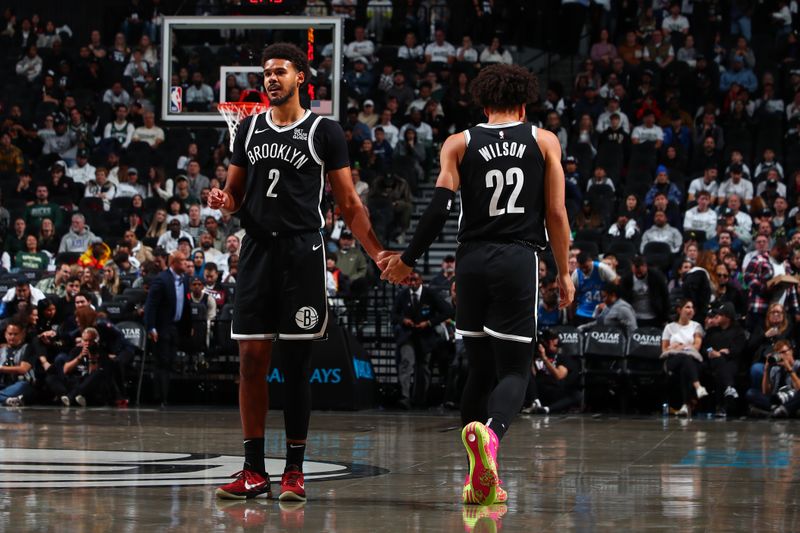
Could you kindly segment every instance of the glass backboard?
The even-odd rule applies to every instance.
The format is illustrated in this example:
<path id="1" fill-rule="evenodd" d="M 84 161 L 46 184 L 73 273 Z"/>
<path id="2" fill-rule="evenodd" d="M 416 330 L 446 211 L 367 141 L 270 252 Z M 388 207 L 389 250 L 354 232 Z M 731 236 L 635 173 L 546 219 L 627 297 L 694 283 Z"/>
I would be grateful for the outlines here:
<path id="1" fill-rule="evenodd" d="M 342 20 L 338 17 L 233 17 L 216 16 L 212 17 L 165 17 L 162 29 L 161 88 L 161 121 L 174 124 L 225 123 L 217 111 L 217 103 L 227 101 L 237 101 L 249 91 L 263 91 L 261 53 L 266 45 L 276 42 L 291 42 L 307 52 L 311 72 L 310 81 L 302 88 L 301 101 L 304 106 L 321 115 L 338 119 L 341 94 L 339 83 L 342 75 Z"/>

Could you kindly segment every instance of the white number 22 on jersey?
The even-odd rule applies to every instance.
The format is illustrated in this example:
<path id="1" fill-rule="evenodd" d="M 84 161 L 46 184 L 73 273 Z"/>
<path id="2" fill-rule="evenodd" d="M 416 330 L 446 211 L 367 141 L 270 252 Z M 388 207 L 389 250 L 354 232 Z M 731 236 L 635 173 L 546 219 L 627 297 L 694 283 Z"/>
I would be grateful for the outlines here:
<path id="1" fill-rule="evenodd" d="M 520 207 L 516 206 L 516 202 L 522 190 L 524 183 L 524 175 L 521 169 L 517 167 L 513 167 L 508 169 L 504 177 L 500 170 L 492 170 L 487 173 L 485 179 L 487 188 L 495 188 L 490 202 L 489 211 L 489 216 L 493 217 L 502 215 L 507 213 L 512 214 L 521 214 L 525 212 L 524 207 Z M 507 208 L 498 208 L 498 203 L 500 199 L 504 185 L 515 186 L 508 200 Z"/>
<path id="2" fill-rule="evenodd" d="M 266 193 L 266 197 L 271 198 L 277 198 L 277 193 L 273 192 L 280 178 L 280 171 L 277 169 L 270 169 L 268 177 L 271 182 Z"/>

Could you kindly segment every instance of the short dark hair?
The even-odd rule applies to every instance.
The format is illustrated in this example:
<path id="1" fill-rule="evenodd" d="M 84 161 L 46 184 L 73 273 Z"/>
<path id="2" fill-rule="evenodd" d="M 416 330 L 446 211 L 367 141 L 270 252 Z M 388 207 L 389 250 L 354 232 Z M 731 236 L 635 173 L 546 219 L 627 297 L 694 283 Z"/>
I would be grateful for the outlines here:
<path id="1" fill-rule="evenodd" d="M 578 265 L 582 265 L 588 261 L 593 261 L 593 258 L 592 254 L 587 251 L 582 251 L 578 254 L 577 259 Z"/>
<path id="2" fill-rule="evenodd" d="M 213 271 L 218 272 L 219 270 L 217 264 L 213 262 L 207 262 L 204 267 L 204 271 Z"/>
<path id="3" fill-rule="evenodd" d="M 509 110 L 521 105 L 525 105 L 533 101 L 538 93 L 538 80 L 529 70 L 524 67 L 517 65 L 495 64 L 482 69 L 471 85 L 470 89 L 474 100 L 479 106 L 496 110 Z"/>
<path id="4" fill-rule="evenodd" d="M 306 81 L 308 81 L 309 67 L 306 54 L 296 45 L 289 43 L 280 42 L 269 45 L 265 48 L 262 54 L 261 67 L 269 60 L 275 58 L 284 59 L 290 61 L 298 72 L 304 73 Z"/>

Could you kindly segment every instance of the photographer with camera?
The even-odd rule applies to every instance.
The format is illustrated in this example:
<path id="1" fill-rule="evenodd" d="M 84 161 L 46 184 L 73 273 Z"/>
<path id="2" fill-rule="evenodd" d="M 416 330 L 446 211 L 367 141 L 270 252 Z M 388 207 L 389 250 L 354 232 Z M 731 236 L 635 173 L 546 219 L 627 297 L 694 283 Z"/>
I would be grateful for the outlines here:
<path id="1" fill-rule="evenodd" d="M 750 388 L 747 393 L 747 398 L 750 405 L 751 414 L 756 415 L 787 416 L 792 413 L 789 408 L 798 405 L 794 401 L 797 397 L 797 392 L 800 388 L 800 378 L 798 374 L 800 370 L 800 363 L 794 359 L 793 348 L 790 341 L 781 339 L 774 343 L 772 352 L 767 355 L 760 389 Z"/>
<path id="2" fill-rule="evenodd" d="M 69 359 L 63 366 L 64 386 L 63 391 L 68 390 L 67 394 L 62 394 L 61 401 L 65 406 L 76 405 L 83 407 L 90 403 L 104 405 L 112 396 L 113 382 L 109 356 L 107 347 L 101 341 L 98 330 L 93 327 L 86 327 L 81 334 L 80 341 L 69 355 Z"/>
<path id="3" fill-rule="evenodd" d="M 35 394 L 34 386 L 35 378 L 34 368 L 36 364 L 36 358 L 31 345 L 26 342 L 26 325 L 13 319 L 5 325 L 5 344 L 0 347 L 0 404 L 12 407 L 20 407 Z"/>
<path id="4" fill-rule="evenodd" d="M 579 389 L 579 371 L 578 364 L 573 358 L 560 354 L 560 340 L 556 331 L 548 329 L 539 335 L 536 347 L 536 355 L 531 366 L 531 373 L 526 394 L 523 413 L 530 414 L 547 414 L 563 412 L 576 405 L 580 405 L 582 398 L 582 393 Z"/>

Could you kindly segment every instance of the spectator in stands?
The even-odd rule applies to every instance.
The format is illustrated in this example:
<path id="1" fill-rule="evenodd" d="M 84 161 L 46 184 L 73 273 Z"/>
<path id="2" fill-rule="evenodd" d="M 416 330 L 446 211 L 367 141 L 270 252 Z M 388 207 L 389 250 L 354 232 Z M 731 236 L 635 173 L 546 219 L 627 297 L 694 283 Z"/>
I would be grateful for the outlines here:
<path id="1" fill-rule="evenodd" d="M 203 272 L 203 276 L 205 281 L 205 287 L 204 291 L 212 297 L 213 297 L 216 302 L 219 309 L 223 308 L 227 300 L 227 294 L 221 282 L 219 269 L 216 263 L 210 262 L 206 262 Z"/>
<path id="2" fill-rule="evenodd" d="M 683 227 L 684 231 L 691 230 L 703 231 L 705 238 L 710 238 L 716 233 L 717 219 L 717 214 L 710 208 L 711 200 L 711 194 L 706 190 L 700 190 L 696 195 L 697 205 L 686 211 L 684 217 Z"/>
<path id="3" fill-rule="evenodd" d="M 454 46 L 445 40 L 445 32 L 441 29 L 436 29 L 434 33 L 434 41 L 429 44 L 425 47 L 425 59 L 426 63 L 443 64 L 449 64 L 454 62 L 456 50 Z"/>
<path id="4" fill-rule="evenodd" d="M 602 301 L 596 305 L 593 315 L 594 320 L 579 327 L 582 329 L 591 327 L 595 325 L 616 327 L 625 330 L 628 337 L 637 329 L 637 323 L 636 314 L 632 306 L 620 296 L 621 288 L 616 282 L 608 282 L 603 285 L 600 295 Z"/>
<path id="5" fill-rule="evenodd" d="M 609 266 L 594 259 L 589 252 L 580 252 L 577 257 L 578 268 L 572 273 L 572 279 L 576 289 L 576 294 L 574 308 L 576 324 L 583 324 L 593 320 L 596 307 L 601 300 L 601 289 L 605 283 L 617 281 L 617 276 Z"/>
<path id="6" fill-rule="evenodd" d="M 98 237 L 94 237 L 91 241 L 91 243 L 78 259 L 78 264 L 83 267 L 88 267 L 94 269 L 102 269 L 105 264 L 111 259 L 111 250 L 108 245 L 103 242 L 102 238 Z"/>
<path id="7" fill-rule="evenodd" d="M 344 75 L 344 81 L 352 92 L 351 95 L 359 100 L 363 100 L 369 95 L 374 83 L 374 79 L 372 74 L 368 69 L 368 58 L 361 56 L 352 59 L 352 69 L 348 68 Z"/>
<path id="8" fill-rule="evenodd" d="M 771 294 L 773 287 L 769 282 L 775 275 L 781 275 L 784 271 L 783 262 L 788 255 L 786 243 L 781 239 L 774 243 L 769 252 L 763 252 L 753 257 L 744 272 L 744 278 L 748 286 L 748 316 L 747 323 L 751 328 L 762 321 L 766 316 Z"/>
<path id="9" fill-rule="evenodd" d="M 590 51 L 590 57 L 593 62 L 597 63 L 601 71 L 607 71 L 610 69 L 612 60 L 618 57 L 616 46 L 610 41 L 609 31 L 605 28 L 601 28 L 599 35 L 599 41 L 593 44 Z"/>
<path id="10" fill-rule="evenodd" d="M 703 176 L 695 179 L 691 181 L 688 191 L 687 202 L 693 202 L 697 200 L 700 191 L 707 191 L 709 194 L 710 205 L 716 205 L 718 197 L 717 168 L 712 165 L 704 169 Z"/>
<path id="11" fill-rule="evenodd" d="M 127 105 L 121 103 L 114 106 L 114 112 L 115 118 L 105 126 L 103 133 L 103 139 L 112 143 L 116 143 L 116 147 L 127 149 L 132 141 L 135 128 L 134 124 L 128 120 L 128 109 Z M 109 150 L 115 148 L 114 146 L 108 146 Z"/>
<path id="12" fill-rule="evenodd" d="M 16 64 L 15 70 L 17 75 L 25 78 L 29 83 L 33 83 L 41 75 L 43 64 L 42 58 L 38 54 L 38 49 L 35 44 L 31 44 L 26 49 L 26 53 Z"/>
<path id="13" fill-rule="evenodd" d="M 153 148 L 158 147 L 165 139 L 165 135 L 164 130 L 155 124 L 155 114 L 152 112 L 144 112 L 144 124 L 134 130 L 132 140 L 136 142 L 145 142 Z"/>
<path id="14" fill-rule="evenodd" d="M 193 245 L 193 241 L 190 234 L 181 229 L 181 222 L 177 219 L 172 219 L 168 225 L 168 230 L 159 237 L 156 245 L 163 248 L 169 253 L 174 252 L 178 247 L 178 241 L 182 238 L 188 239 L 191 248 Z"/>
<path id="15" fill-rule="evenodd" d="M 718 283 L 715 295 L 715 301 L 719 303 L 730 303 L 733 307 L 735 311 L 737 319 L 746 315 L 747 309 L 747 300 L 743 291 L 732 280 L 731 272 L 723 261 L 715 267 L 716 277 Z"/>
<path id="16" fill-rule="evenodd" d="M 645 45 L 643 52 L 643 57 L 645 61 L 653 62 L 662 70 L 667 68 L 672 62 L 675 56 L 674 50 L 670 43 L 668 36 L 664 30 L 655 30 L 652 33 L 650 42 Z"/>
<path id="17" fill-rule="evenodd" d="M 653 185 L 645 197 L 645 205 L 649 206 L 652 205 L 656 194 L 660 192 L 666 194 L 669 201 L 677 205 L 682 205 L 682 193 L 674 183 L 670 182 L 668 169 L 664 165 L 660 165 L 656 170 L 656 177 Z"/>
<path id="18" fill-rule="evenodd" d="M 4 242 L 4 251 L 9 254 L 10 257 L 15 257 L 18 252 L 25 250 L 25 242 L 27 234 L 27 225 L 24 218 L 20 217 L 15 219 L 13 233 L 6 235 Z"/>
<path id="19" fill-rule="evenodd" d="M 69 252 L 76 253 L 82 253 L 89 248 L 90 243 L 95 239 L 95 235 L 91 232 L 89 227 L 85 223 L 85 218 L 83 214 L 79 213 L 74 213 L 71 218 L 71 223 L 69 231 L 61 238 L 60 244 L 58 250 L 59 253 Z"/>
<path id="20" fill-rule="evenodd" d="M 640 248 L 643 254 L 648 243 L 653 242 L 662 242 L 668 244 L 672 253 L 677 253 L 680 249 L 682 244 L 683 238 L 680 231 L 668 224 L 667 215 L 664 211 L 656 211 L 653 215 L 653 219 L 654 225 L 643 233 Z"/>
<path id="21" fill-rule="evenodd" d="M 404 43 L 398 49 L 397 54 L 397 58 L 408 62 L 409 64 L 420 60 L 424 60 L 424 50 L 423 46 L 418 44 L 416 34 L 410 31 L 405 34 Z"/>
<path id="22" fill-rule="evenodd" d="M 89 163 L 89 151 L 85 148 L 79 148 L 76 153 L 76 164 L 73 166 L 67 169 L 67 176 L 71 178 L 76 183 L 84 184 L 93 179 L 95 175 L 96 166 L 95 167 Z"/>
<path id="23" fill-rule="evenodd" d="M 731 69 L 724 72 L 720 78 L 719 89 L 723 92 L 727 91 L 732 84 L 736 83 L 745 89 L 750 93 L 754 93 L 757 88 L 758 84 L 756 77 L 750 68 L 745 67 L 743 55 L 735 55 L 731 60 Z"/>
<path id="24" fill-rule="evenodd" d="M 186 90 L 184 96 L 184 100 L 187 110 L 192 111 L 209 111 L 211 103 L 214 101 L 214 93 L 212 88 L 204 82 L 204 77 L 202 73 L 198 71 L 192 74 L 192 83 Z"/>
<path id="25" fill-rule="evenodd" d="M 0 391 L 0 403 L 6 406 L 19 407 L 31 400 L 34 394 L 35 372 L 37 364 L 34 348 L 31 344 L 26 342 L 26 325 L 20 322 L 12 320 L 6 324 L 4 333 L 5 343 L 0 349 Z"/>
<path id="26" fill-rule="evenodd" d="M 641 125 L 635 127 L 631 135 L 631 141 L 633 144 L 652 143 L 656 149 L 660 149 L 663 142 L 664 133 L 662 129 L 655 124 L 655 114 L 651 109 L 644 112 Z"/>
<path id="27" fill-rule="evenodd" d="M 735 164 L 730 166 L 730 178 L 722 183 L 719 187 L 718 196 L 720 204 L 726 203 L 731 195 L 736 195 L 749 206 L 754 196 L 754 190 L 752 182 L 744 178 L 741 165 Z"/>
<path id="28" fill-rule="evenodd" d="M 426 405 L 428 389 L 430 385 L 430 359 L 431 353 L 439 338 L 434 328 L 453 313 L 450 307 L 435 291 L 423 286 L 421 276 L 414 271 L 409 277 L 409 288 L 400 292 L 393 305 L 392 318 L 395 330 L 398 359 L 398 376 L 401 392 L 400 406 L 407 409 L 412 405 L 422 407 Z M 412 375 L 414 384 L 412 396 Z"/>
<path id="29" fill-rule="evenodd" d="M 666 276 L 657 269 L 649 267 L 646 259 L 642 256 L 635 256 L 632 261 L 631 272 L 622 277 L 620 284 L 622 291 L 623 298 L 632 305 L 636 313 L 638 327 L 660 326 L 666 322 L 669 310 L 669 301 Z"/>
<path id="30" fill-rule="evenodd" d="M 23 308 L 28 308 L 35 307 L 41 299 L 45 297 L 43 293 L 38 289 L 31 286 L 28 278 L 24 275 L 20 274 L 16 279 L 15 286 L 8 289 L 6 293 L 0 301 L 0 317 L 5 318 L 12 317 Z"/>
<path id="31" fill-rule="evenodd" d="M 353 61 L 360 57 L 365 58 L 368 63 L 372 61 L 375 50 L 375 46 L 373 42 L 366 37 L 366 32 L 364 26 L 355 26 L 354 33 L 355 40 L 347 44 L 344 49 L 345 56 L 348 60 Z"/>
<path id="32" fill-rule="evenodd" d="M 201 173 L 201 167 L 199 162 L 195 159 L 188 162 L 186 171 L 186 179 L 188 180 L 189 190 L 191 194 L 195 199 L 199 199 L 202 189 L 208 187 L 210 183 L 208 177 L 202 174 Z M 180 184 L 180 179 L 177 180 L 176 186 Z M 181 190 L 179 186 L 177 190 Z"/>
<path id="33" fill-rule="evenodd" d="M 665 366 L 669 374 L 679 379 L 683 404 L 676 414 L 680 416 L 689 416 L 697 401 L 708 395 L 706 389 L 700 384 L 699 375 L 703 358 L 699 351 L 703 343 L 704 331 L 702 326 L 693 320 L 694 316 L 694 306 L 691 300 L 681 300 L 676 308 L 678 316 L 677 320 L 668 324 L 662 334 L 662 358 L 666 360 Z"/>
<path id="34" fill-rule="evenodd" d="M 188 280 L 184 274 L 184 263 L 186 256 L 179 252 L 172 252 L 169 257 L 169 268 L 158 275 L 149 288 L 144 317 L 149 338 L 155 344 L 154 349 L 157 367 L 157 376 L 156 387 L 160 401 L 164 406 L 168 401 L 170 373 L 180 341 L 180 336 L 189 334 L 191 314 L 186 303 L 188 290 Z"/>
<path id="35" fill-rule="evenodd" d="M 448 293 L 452 284 L 455 282 L 455 269 L 456 259 L 454 255 L 448 254 L 443 259 L 441 265 L 441 270 L 432 279 L 430 283 L 431 288 Z"/>
<path id="36" fill-rule="evenodd" d="M 53 202 L 49 201 L 49 191 L 47 186 L 43 184 L 36 185 L 36 198 L 34 203 L 26 207 L 25 214 L 26 228 L 33 232 L 38 232 L 41 226 L 42 221 L 47 218 L 53 221 L 57 226 L 61 226 L 62 215 L 62 211 L 59 205 Z"/>
<path id="37" fill-rule="evenodd" d="M 514 61 L 509 51 L 501 46 L 499 37 L 496 36 L 492 38 L 490 45 L 484 48 L 480 55 L 480 62 L 483 64 L 496 64 L 494 63 L 510 64 Z"/>
<path id="38" fill-rule="evenodd" d="M 49 257 L 44 253 L 38 250 L 38 241 L 36 235 L 30 234 L 26 238 L 26 250 L 18 252 L 15 258 L 15 264 L 18 269 L 25 269 L 42 270 L 46 269 L 49 263 Z"/>
<path id="39" fill-rule="evenodd" d="M 707 360 L 707 364 L 714 380 L 715 393 L 717 405 L 717 414 L 723 416 L 735 414 L 737 410 L 738 393 L 734 385 L 738 366 L 746 349 L 746 338 L 743 330 L 736 321 L 736 312 L 732 303 L 726 302 L 720 304 L 710 312 L 705 324 L 706 334 L 702 348 Z"/>
<path id="40" fill-rule="evenodd" d="M 553 414 L 563 412 L 582 403 L 582 395 L 579 386 L 579 365 L 573 358 L 560 353 L 560 342 L 558 333 L 550 329 L 545 329 L 539 337 L 536 349 L 536 356 L 532 363 L 524 405 L 522 412 L 528 414 Z"/>
<path id="41" fill-rule="evenodd" d="M 84 197 L 89 198 L 97 198 L 101 201 L 104 211 L 110 211 L 111 200 L 116 196 L 117 186 L 109 179 L 108 170 L 104 167 L 97 167 L 94 180 L 87 182 L 84 191 Z"/>
<path id="42" fill-rule="evenodd" d="M 24 169 L 25 162 L 22 150 L 12 144 L 11 135 L 7 132 L 0 133 L 0 173 L 21 173 Z"/>
<path id="43" fill-rule="evenodd" d="M 71 274 L 71 266 L 67 263 L 61 263 L 56 270 L 54 276 L 44 278 L 37 283 L 36 288 L 46 295 L 50 295 L 54 294 L 59 297 L 65 296 L 66 288 L 66 282 Z"/>
<path id="44" fill-rule="evenodd" d="M 56 156 L 69 164 L 74 164 L 77 155 L 78 137 L 74 132 L 68 129 L 67 123 L 65 118 L 61 113 L 57 113 L 54 117 L 54 134 L 47 137 L 42 148 L 42 154 Z"/>

